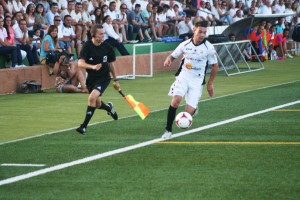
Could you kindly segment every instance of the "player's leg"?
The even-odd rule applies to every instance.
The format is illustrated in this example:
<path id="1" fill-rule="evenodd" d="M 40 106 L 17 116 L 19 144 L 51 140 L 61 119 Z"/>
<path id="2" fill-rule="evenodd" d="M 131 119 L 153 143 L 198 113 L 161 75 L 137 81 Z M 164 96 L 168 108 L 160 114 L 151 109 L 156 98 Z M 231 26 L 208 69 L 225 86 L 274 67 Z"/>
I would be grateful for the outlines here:
<path id="1" fill-rule="evenodd" d="M 181 102 L 182 98 L 186 93 L 188 88 L 187 80 L 184 78 L 180 76 L 176 78 L 175 82 L 171 85 L 169 93 L 169 96 L 172 96 L 172 99 L 168 110 L 166 128 L 164 129 L 166 129 L 165 133 L 162 136 L 162 138 L 167 139 L 171 137 L 172 133 L 172 128 L 174 120 L 175 120 L 176 114 L 177 109 Z"/>
<path id="2" fill-rule="evenodd" d="M 99 90 L 95 89 L 93 89 L 88 98 L 88 104 L 84 121 L 80 126 L 80 127 L 76 129 L 76 131 L 82 134 L 85 134 L 87 126 L 93 115 L 95 111 L 97 102 L 98 99 L 101 94 Z"/>
<path id="3" fill-rule="evenodd" d="M 197 115 L 198 113 L 198 103 L 202 95 L 203 88 L 202 84 L 201 86 L 202 79 L 201 82 L 197 81 L 193 83 L 192 82 L 191 80 L 190 84 L 189 89 L 186 95 L 185 96 L 185 100 L 186 102 L 185 111 L 192 115 L 193 117 Z M 200 88 L 199 86 L 200 84 Z"/>

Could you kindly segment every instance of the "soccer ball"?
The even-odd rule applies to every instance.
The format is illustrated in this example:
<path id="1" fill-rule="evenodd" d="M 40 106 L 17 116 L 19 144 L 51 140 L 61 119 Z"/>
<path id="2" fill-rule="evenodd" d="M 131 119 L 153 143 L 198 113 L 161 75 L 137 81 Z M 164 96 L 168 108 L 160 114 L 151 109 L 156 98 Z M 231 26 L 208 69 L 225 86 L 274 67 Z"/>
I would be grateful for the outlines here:
<path id="1" fill-rule="evenodd" d="M 186 129 L 190 127 L 192 124 L 192 120 L 193 120 L 191 115 L 187 112 L 181 112 L 176 116 L 175 121 L 177 126 L 182 129 Z"/>

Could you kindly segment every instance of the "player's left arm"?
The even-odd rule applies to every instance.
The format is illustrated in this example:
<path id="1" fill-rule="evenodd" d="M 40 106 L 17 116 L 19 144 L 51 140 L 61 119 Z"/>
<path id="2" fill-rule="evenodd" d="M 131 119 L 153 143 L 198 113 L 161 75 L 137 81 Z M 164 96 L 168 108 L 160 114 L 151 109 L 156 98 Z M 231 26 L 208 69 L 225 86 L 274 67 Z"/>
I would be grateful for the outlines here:
<path id="1" fill-rule="evenodd" d="M 207 84 L 207 90 L 209 94 L 209 95 L 211 98 L 214 94 L 214 86 L 213 84 L 215 77 L 217 74 L 219 67 L 218 63 L 216 63 L 212 65 L 212 69 L 210 75 L 210 77 Z"/>

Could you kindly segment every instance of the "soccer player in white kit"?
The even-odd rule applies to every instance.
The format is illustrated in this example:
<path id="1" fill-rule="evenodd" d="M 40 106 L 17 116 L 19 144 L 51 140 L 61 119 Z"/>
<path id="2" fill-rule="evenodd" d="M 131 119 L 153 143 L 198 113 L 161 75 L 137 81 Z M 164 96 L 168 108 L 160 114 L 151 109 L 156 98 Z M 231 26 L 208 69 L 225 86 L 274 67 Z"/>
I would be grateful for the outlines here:
<path id="1" fill-rule="evenodd" d="M 162 138 L 167 139 L 171 137 L 172 133 L 172 126 L 176 115 L 176 111 L 181 102 L 182 98 L 185 96 L 186 105 L 184 110 L 192 115 L 193 115 L 197 108 L 198 103 L 202 94 L 203 85 L 205 85 L 205 76 L 208 65 L 212 65 L 210 76 L 207 85 L 207 90 L 211 98 L 214 93 L 214 89 L 213 82 L 218 71 L 218 62 L 215 49 L 213 45 L 205 39 L 207 30 L 207 21 L 202 21 L 196 23 L 193 30 L 194 34 L 192 38 L 187 40 L 183 42 L 174 50 L 172 54 L 168 56 L 164 62 L 164 66 L 169 67 L 174 60 L 183 54 L 183 57 L 180 66 L 181 70 L 177 77 L 175 81 L 172 85 L 169 92 L 169 96 L 172 96 L 171 104 L 168 110 L 166 130 L 162 137 Z"/>

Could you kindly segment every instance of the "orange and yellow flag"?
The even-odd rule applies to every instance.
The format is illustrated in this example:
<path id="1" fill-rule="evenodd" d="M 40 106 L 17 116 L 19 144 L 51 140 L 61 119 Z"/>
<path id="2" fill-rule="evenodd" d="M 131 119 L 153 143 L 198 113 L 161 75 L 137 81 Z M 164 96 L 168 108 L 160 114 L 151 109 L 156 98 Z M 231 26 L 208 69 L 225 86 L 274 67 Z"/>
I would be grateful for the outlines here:
<path id="1" fill-rule="evenodd" d="M 142 103 L 139 102 L 134 99 L 132 95 L 127 95 L 124 97 L 127 102 L 135 111 L 141 118 L 143 120 L 148 116 L 150 112 L 148 108 Z"/>

